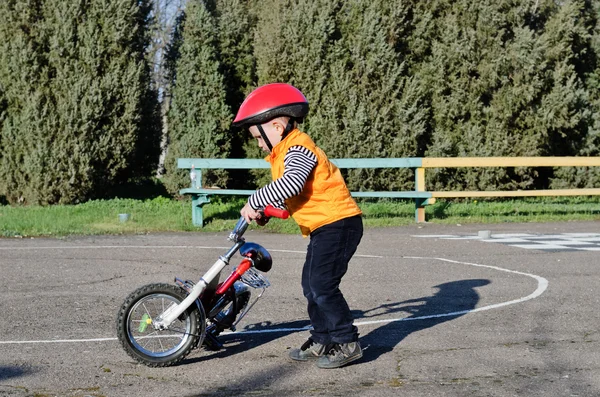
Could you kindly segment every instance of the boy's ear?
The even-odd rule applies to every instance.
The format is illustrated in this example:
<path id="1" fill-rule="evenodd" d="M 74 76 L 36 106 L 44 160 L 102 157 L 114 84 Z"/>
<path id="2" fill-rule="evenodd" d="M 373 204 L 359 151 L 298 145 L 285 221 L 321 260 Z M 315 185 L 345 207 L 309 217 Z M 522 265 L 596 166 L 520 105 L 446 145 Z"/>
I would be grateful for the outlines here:
<path id="1" fill-rule="evenodd" d="M 282 123 L 280 119 L 275 119 L 273 122 L 273 127 L 277 129 L 277 132 L 279 136 L 282 136 L 285 131 L 285 127 Z"/>

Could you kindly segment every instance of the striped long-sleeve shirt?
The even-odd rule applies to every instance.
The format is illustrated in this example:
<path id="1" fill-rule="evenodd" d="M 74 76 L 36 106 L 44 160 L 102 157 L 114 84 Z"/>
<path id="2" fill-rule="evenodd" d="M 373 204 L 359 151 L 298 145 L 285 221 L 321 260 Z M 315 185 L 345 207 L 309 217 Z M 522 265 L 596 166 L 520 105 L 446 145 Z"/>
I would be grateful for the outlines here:
<path id="1" fill-rule="evenodd" d="M 255 210 L 265 207 L 270 204 L 281 209 L 285 208 L 284 200 L 297 195 L 301 192 L 311 172 L 317 164 L 317 159 L 315 154 L 303 146 L 292 146 L 288 150 L 284 158 L 284 172 L 282 176 L 269 184 L 258 190 L 250 197 L 248 201 L 251 207 Z"/>

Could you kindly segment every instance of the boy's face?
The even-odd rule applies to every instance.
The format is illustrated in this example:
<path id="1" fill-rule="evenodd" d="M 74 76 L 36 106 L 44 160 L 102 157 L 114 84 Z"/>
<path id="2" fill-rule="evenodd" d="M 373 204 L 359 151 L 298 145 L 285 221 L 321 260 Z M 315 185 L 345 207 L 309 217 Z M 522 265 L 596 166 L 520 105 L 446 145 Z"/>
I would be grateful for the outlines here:
<path id="1" fill-rule="evenodd" d="M 285 127 L 282 123 L 282 121 L 278 118 L 265 123 L 261 125 L 270 143 L 274 147 L 281 141 L 282 137 Z M 254 126 L 249 127 L 249 131 L 254 138 L 256 139 L 259 146 L 263 151 L 271 153 L 267 144 L 263 138 L 257 126 L 253 125 Z"/>

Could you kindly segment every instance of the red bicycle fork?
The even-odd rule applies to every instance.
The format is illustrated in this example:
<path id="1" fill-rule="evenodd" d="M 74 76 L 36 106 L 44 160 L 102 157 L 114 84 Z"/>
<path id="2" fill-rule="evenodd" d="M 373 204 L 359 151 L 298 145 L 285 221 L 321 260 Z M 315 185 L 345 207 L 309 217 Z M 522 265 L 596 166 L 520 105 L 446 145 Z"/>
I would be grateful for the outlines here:
<path id="1" fill-rule="evenodd" d="M 232 287 L 235 282 L 239 280 L 242 276 L 253 264 L 251 259 L 245 258 L 238 266 L 229 276 L 218 288 L 215 294 L 220 295 L 224 294 L 228 289 Z"/>

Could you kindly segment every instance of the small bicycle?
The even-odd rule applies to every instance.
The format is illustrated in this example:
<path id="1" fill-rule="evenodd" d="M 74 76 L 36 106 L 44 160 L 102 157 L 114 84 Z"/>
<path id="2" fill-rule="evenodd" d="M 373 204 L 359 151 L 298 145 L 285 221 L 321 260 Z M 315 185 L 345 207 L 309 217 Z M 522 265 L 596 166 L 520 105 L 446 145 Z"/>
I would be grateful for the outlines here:
<path id="1" fill-rule="evenodd" d="M 120 308 L 117 317 L 117 336 L 125 351 L 137 361 L 151 367 L 165 367 L 180 363 L 196 346 L 203 345 L 210 349 L 217 350 L 223 347 L 218 338 L 219 334 L 227 329 L 234 331 L 236 326 L 263 294 L 270 284 L 267 278 L 257 271 L 266 273 L 272 268 L 272 258 L 268 251 L 260 245 L 245 241 L 243 235 L 249 225 L 242 216 L 228 238 L 234 245 L 196 282 L 175 278 L 175 285 L 163 283 L 156 283 L 143 286 L 129 294 Z M 223 282 L 219 281 L 221 273 L 238 250 L 242 257 L 241 261 Z M 262 212 L 263 216 L 286 219 L 290 216 L 287 211 L 268 206 Z M 250 305 L 251 288 L 262 290 Z"/>

